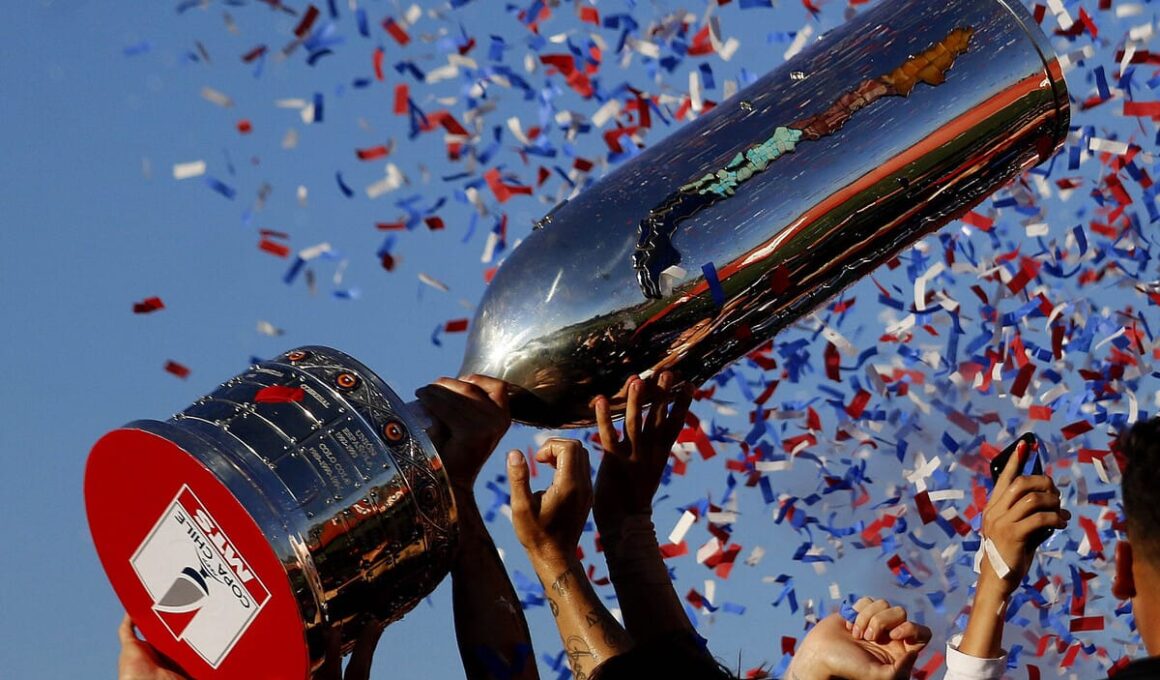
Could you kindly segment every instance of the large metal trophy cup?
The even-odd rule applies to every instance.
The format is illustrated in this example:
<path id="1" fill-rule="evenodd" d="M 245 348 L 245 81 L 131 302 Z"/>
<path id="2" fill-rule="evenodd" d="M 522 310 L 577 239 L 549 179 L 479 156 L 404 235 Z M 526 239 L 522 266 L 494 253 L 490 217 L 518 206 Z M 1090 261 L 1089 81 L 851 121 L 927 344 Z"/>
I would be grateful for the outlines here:
<path id="1" fill-rule="evenodd" d="M 592 397 L 617 393 L 628 376 L 670 368 L 687 381 L 704 381 L 919 238 L 963 213 L 1022 171 L 1052 156 L 1069 130 L 1069 100 L 1059 65 L 1045 36 L 1016 0 L 888 0 L 835 30 L 785 64 L 617 169 L 593 187 L 549 213 L 500 269 L 478 308 L 461 372 L 491 375 L 510 383 L 514 418 L 540 426 L 575 427 L 592 422 Z M 327 630 L 340 629 L 345 650 L 366 620 L 397 621 L 447 574 L 456 541 L 456 508 L 420 408 L 404 403 L 371 369 L 332 348 L 304 347 L 252 367 L 168 420 L 133 422 L 101 438 L 90 455 L 84 487 L 93 539 L 117 594 L 149 640 L 196 677 L 302 678 L 321 663 Z"/>

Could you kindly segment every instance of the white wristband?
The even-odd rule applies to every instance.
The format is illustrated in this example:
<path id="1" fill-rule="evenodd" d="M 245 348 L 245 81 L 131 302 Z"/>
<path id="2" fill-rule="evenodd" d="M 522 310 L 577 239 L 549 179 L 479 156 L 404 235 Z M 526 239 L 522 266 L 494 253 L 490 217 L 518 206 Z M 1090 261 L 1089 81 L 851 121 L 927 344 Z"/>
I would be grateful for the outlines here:
<path id="1" fill-rule="evenodd" d="M 979 573 L 981 569 L 981 561 L 984 554 L 990 563 L 992 568 L 1000 578 L 1005 578 L 1011 573 L 1011 569 L 1005 562 L 997 547 L 989 537 L 982 536 L 982 542 L 979 550 L 976 552 L 974 568 L 975 573 Z"/>

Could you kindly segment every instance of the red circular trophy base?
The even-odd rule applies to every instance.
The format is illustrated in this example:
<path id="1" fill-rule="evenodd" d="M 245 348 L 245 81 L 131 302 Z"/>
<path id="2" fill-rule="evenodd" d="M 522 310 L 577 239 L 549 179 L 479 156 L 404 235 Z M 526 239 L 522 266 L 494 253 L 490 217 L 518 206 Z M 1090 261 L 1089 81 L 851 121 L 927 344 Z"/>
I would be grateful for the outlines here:
<path id="1" fill-rule="evenodd" d="M 308 651 L 298 610 L 281 563 L 254 520 L 220 480 L 192 456 L 167 439 L 140 430 L 120 429 L 107 434 L 95 445 L 88 460 L 85 478 L 85 498 L 90 529 L 102 564 L 121 602 L 147 640 L 194 678 L 285 679 L 306 678 L 309 672 Z"/>

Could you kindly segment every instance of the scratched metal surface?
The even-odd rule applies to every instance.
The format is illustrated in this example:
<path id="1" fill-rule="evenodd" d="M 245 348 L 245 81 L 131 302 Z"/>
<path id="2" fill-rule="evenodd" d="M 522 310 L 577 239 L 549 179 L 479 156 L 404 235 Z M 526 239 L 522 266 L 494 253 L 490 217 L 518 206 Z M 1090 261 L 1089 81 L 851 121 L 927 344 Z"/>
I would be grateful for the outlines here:
<path id="1" fill-rule="evenodd" d="M 565 428 L 592 423 L 591 398 L 606 393 L 622 409 L 621 386 L 631 374 L 673 367 L 683 379 L 699 384 L 917 239 L 961 214 L 1025 169 L 1049 157 L 1062 144 L 1069 122 L 1068 98 L 1058 63 L 1045 37 L 1022 7 L 997 0 L 898 0 L 882 4 L 836 30 L 694 122 L 676 130 L 549 215 L 500 268 L 477 311 L 462 371 L 497 376 L 517 386 L 512 408 L 518 421 Z M 737 166 L 738 156 L 771 139 L 779 128 L 805 131 L 795 146 L 724 192 L 696 193 L 708 174 Z M 701 272 L 704 263 L 715 264 L 726 300 L 715 302 Z M 945 46 L 969 33 L 965 50 L 947 59 Z M 941 78 L 919 74 L 942 54 Z M 678 262 L 685 278 L 656 275 L 661 271 Z M 657 217 L 679 203 L 678 218 Z"/>

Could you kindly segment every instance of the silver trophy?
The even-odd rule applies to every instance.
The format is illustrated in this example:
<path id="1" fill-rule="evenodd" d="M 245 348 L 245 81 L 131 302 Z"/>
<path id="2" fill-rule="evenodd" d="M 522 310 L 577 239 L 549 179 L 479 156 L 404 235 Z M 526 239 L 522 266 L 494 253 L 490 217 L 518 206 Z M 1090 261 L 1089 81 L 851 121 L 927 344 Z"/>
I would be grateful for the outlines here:
<path id="1" fill-rule="evenodd" d="M 495 376 L 511 385 L 513 415 L 519 421 L 545 427 L 576 427 L 592 423 L 592 398 L 605 393 L 622 409 L 625 378 L 670 369 L 693 384 L 705 380 L 918 239 L 967 211 L 1022 171 L 1053 156 L 1069 130 L 1069 102 L 1059 63 L 1033 18 L 1016 2 L 1005 0 L 887 0 L 830 33 L 776 70 L 626 163 L 593 187 L 551 211 L 500 268 L 477 311 L 461 372 Z M 397 621 L 448 573 L 456 537 L 456 509 L 421 407 L 403 401 L 367 367 L 334 349 L 306 346 L 252 367 L 167 421 L 138 421 L 108 435 L 93 449 L 85 481 L 93 538 L 117 593 L 153 643 L 199 675 L 222 677 L 251 674 L 276 631 L 293 631 L 277 644 L 296 663 L 287 674 L 307 675 L 323 658 L 325 630 L 337 626 L 347 651 L 365 620 Z M 139 469 L 136 482 L 157 492 L 126 504 L 125 469 Z M 270 388 L 293 391 L 294 399 L 261 400 Z M 285 599 L 281 621 L 266 610 Z M 216 636 L 198 632 L 218 620 Z"/>

